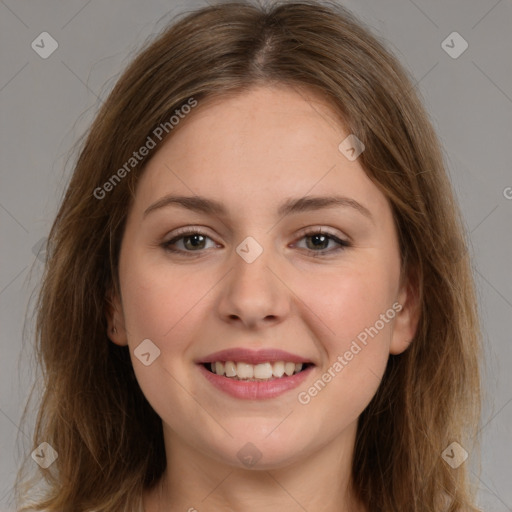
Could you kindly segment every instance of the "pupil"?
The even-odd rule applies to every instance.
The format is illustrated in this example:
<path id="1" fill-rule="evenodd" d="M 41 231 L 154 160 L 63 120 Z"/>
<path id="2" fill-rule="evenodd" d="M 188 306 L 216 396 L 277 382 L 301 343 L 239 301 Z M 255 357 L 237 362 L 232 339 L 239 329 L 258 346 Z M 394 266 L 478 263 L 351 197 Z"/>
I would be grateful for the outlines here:
<path id="1" fill-rule="evenodd" d="M 203 235 L 196 234 L 194 235 L 189 235 L 187 238 L 188 241 L 194 240 L 194 241 L 191 245 L 191 246 L 196 248 L 200 245 L 202 241 L 197 239 L 203 238 Z M 198 242 L 197 244 L 194 242 Z"/>
<path id="2" fill-rule="evenodd" d="M 311 238 L 310 236 L 311 240 L 317 240 L 320 238 L 323 240 L 319 242 L 321 243 L 319 244 L 325 244 L 326 240 L 328 244 L 327 236 L 320 234 L 316 235 L 312 235 Z M 313 242 L 313 246 L 316 247 L 320 246 L 319 245 Z"/>

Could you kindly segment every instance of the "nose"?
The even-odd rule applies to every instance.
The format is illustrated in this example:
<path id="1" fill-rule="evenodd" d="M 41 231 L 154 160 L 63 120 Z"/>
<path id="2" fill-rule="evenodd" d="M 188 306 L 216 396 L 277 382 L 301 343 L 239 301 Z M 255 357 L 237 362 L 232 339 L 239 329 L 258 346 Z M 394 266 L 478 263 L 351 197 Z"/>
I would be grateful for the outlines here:
<path id="1" fill-rule="evenodd" d="M 264 248 L 263 252 L 253 261 L 249 263 L 234 250 L 231 260 L 231 270 L 224 281 L 218 306 L 219 313 L 223 320 L 234 325 L 238 324 L 253 329 L 259 329 L 271 325 L 276 325 L 285 319 L 290 309 L 291 291 L 286 285 L 279 267 L 278 260 L 270 249 Z"/>

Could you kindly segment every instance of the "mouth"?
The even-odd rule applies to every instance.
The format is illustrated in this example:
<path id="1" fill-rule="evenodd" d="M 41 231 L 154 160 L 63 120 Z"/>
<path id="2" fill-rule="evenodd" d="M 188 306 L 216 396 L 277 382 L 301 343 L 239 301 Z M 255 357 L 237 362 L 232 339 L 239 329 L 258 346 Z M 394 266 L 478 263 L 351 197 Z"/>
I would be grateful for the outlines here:
<path id="1" fill-rule="evenodd" d="M 200 360 L 195 361 L 200 372 L 213 388 L 234 398 L 250 400 L 258 400 L 275 398 L 288 392 L 302 384 L 314 370 L 316 364 L 301 356 L 277 349 L 267 349 L 253 350 L 242 348 L 234 348 L 216 352 Z"/>
<path id="2" fill-rule="evenodd" d="M 247 382 L 268 382 L 288 378 L 305 371 L 315 364 L 307 362 L 303 363 L 297 363 L 290 361 L 277 361 L 273 362 L 269 361 L 253 364 L 243 361 L 236 361 L 229 360 L 225 361 L 218 361 L 201 363 L 204 368 L 212 374 L 236 381 Z"/>

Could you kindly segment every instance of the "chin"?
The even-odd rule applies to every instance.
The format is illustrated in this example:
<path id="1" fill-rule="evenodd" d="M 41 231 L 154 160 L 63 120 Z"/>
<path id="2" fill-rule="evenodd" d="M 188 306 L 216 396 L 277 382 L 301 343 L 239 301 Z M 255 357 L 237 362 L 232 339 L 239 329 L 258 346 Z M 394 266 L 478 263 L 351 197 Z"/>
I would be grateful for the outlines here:
<path id="1" fill-rule="evenodd" d="M 264 470 L 277 469 L 285 467 L 295 463 L 303 456 L 306 448 L 303 444 L 295 443 L 288 432 L 283 432 L 279 436 L 267 435 L 273 429 L 267 429 L 265 436 L 257 435 L 252 436 L 249 432 L 243 434 L 241 433 L 233 438 L 228 439 L 218 447 L 214 456 L 219 459 L 224 463 L 241 469 L 256 470 Z M 210 443 L 209 450 L 213 449 Z M 275 428 L 276 422 L 272 427 Z"/>

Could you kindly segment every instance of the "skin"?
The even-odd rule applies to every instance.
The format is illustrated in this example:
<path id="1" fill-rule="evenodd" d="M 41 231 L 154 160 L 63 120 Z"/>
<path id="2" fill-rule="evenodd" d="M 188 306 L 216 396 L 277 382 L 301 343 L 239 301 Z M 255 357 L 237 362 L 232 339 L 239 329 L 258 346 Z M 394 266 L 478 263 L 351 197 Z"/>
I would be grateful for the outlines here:
<path id="1" fill-rule="evenodd" d="M 144 495 L 145 512 L 199 510 L 267 511 L 280 510 L 365 511 L 351 493 L 350 474 L 358 418 L 376 392 L 390 355 L 405 351 L 415 333 L 418 319 L 417 293 L 407 281 L 401 281 L 398 239 L 390 204 L 365 173 L 358 159 L 350 161 L 337 148 L 348 133 L 325 100 L 311 92 L 279 86 L 258 86 L 242 93 L 201 102 L 153 156 L 139 182 L 122 241 L 119 272 L 121 297 L 113 296 L 113 307 L 109 311 L 109 335 L 114 343 L 129 346 L 136 377 L 145 396 L 162 419 L 168 466 L 160 486 Z M 276 398 L 252 401 L 234 398 L 214 388 L 200 373 L 194 361 L 216 351 L 232 347 L 277 348 L 298 354 L 315 363 L 315 368 L 304 384 Z M 318 380 L 366 327 L 371 327 L 396 301 L 403 307 L 307 405 L 299 403 L 297 395 Z M 372 221 L 354 208 L 340 206 L 277 217 L 276 210 L 285 199 L 309 196 L 329 196 L 334 192 L 359 202 L 371 212 Z M 145 209 L 170 194 L 205 196 L 222 202 L 229 212 L 224 216 L 193 212 L 175 205 L 157 209 L 144 216 Z M 181 238 L 173 247 L 189 253 L 173 254 L 162 247 L 182 227 L 201 228 L 207 235 L 194 245 L 190 238 Z M 159 358 L 146 367 L 132 353 L 143 339 L 150 339 L 161 351 Z M 264 249 L 262 254 L 249 264 L 234 250 L 249 235 Z M 250 441 L 262 455 L 256 466 L 246 467 L 236 453 Z M 335 253 L 336 241 L 313 244 L 317 227 L 353 244 Z"/>

